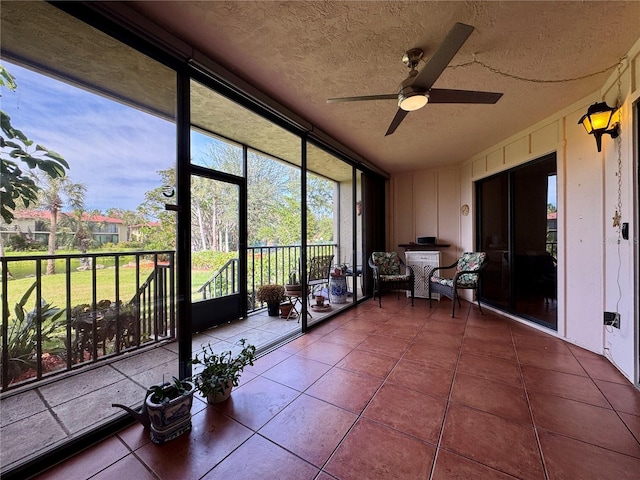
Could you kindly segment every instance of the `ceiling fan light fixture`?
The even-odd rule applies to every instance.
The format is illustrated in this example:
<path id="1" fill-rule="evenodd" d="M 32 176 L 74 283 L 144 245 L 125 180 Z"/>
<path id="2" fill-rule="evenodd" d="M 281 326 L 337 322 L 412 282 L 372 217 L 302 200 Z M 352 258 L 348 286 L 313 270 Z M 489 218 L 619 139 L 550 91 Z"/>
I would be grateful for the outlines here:
<path id="1" fill-rule="evenodd" d="M 424 94 L 416 92 L 408 92 L 408 94 L 400 93 L 398 97 L 398 105 L 402 110 L 409 111 L 414 111 L 419 109 L 425 106 L 428 102 L 429 98 L 428 94 Z"/>

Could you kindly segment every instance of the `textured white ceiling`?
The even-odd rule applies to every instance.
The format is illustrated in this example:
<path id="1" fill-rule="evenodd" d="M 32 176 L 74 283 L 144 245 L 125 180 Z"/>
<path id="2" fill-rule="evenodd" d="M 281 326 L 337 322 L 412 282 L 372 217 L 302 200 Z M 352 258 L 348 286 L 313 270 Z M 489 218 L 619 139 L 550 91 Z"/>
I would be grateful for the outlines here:
<path id="1" fill-rule="evenodd" d="M 474 53 L 477 59 L 500 70 L 528 78 L 551 79 L 573 78 L 596 72 L 616 63 L 640 36 L 640 2 L 589 1 L 585 2 L 471 2 L 301 1 L 269 2 L 257 1 L 205 2 L 139 1 L 129 5 L 382 168 L 394 172 L 459 162 L 599 89 L 611 71 L 582 80 L 557 84 L 523 82 L 491 72 L 477 65 L 446 70 L 433 87 L 504 92 L 503 98 L 495 105 L 431 105 L 410 114 L 391 137 L 383 136 L 397 108 L 393 100 L 351 103 L 325 104 L 328 97 L 394 93 L 408 72 L 400 60 L 405 49 L 421 47 L 428 59 L 457 20 L 476 27 L 451 64 L 470 62 Z"/>

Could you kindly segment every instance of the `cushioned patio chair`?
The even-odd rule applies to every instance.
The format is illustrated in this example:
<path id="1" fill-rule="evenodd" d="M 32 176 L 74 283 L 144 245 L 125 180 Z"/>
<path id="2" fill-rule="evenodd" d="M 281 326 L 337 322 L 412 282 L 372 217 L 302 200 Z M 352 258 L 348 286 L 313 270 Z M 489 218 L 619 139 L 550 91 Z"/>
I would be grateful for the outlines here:
<path id="1" fill-rule="evenodd" d="M 412 267 L 405 264 L 395 251 L 393 252 L 373 252 L 367 263 L 373 269 L 374 291 L 374 300 L 378 296 L 380 308 L 381 306 L 381 297 L 383 291 L 403 290 L 411 292 L 411 304 L 414 305 L 414 273 Z"/>
<path id="2" fill-rule="evenodd" d="M 429 304 L 431 309 L 432 292 L 443 295 L 452 300 L 452 318 L 455 314 L 455 305 L 457 300 L 459 306 L 461 307 L 458 290 L 465 289 L 474 289 L 480 313 L 482 313 L 478 292 L 481 270 L 487 265 L 487 254 L 484 252 L 465 252 L 456 262 L 451 265 L 444 267 L 437 267 L 430 271 L 428 282 L 428 288 Z M 443 278 L 436 274 L 436 272 L 455 268 L 455 273 L 453 279 Z"/>

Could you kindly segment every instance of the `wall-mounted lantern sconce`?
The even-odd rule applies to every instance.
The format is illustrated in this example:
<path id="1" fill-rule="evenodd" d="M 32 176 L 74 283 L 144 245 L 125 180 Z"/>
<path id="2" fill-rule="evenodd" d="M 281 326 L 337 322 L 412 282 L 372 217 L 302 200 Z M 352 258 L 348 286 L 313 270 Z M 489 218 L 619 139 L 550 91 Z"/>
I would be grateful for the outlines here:
<path id="1" fill-rule="evenodd" d="M 617 108 L 608 106 L 605 101 L 599 103 L 595 103 L 589 107 L 586 114 L 582 116 L 578 123 L 583 125 L 587 133 L 595 135 L 598 152 L 601 152 L 602 134 L 608 134 L 613 138 L 619 137 L 619 126 L 617 123 L 610 127 L 611 120 Z"/>

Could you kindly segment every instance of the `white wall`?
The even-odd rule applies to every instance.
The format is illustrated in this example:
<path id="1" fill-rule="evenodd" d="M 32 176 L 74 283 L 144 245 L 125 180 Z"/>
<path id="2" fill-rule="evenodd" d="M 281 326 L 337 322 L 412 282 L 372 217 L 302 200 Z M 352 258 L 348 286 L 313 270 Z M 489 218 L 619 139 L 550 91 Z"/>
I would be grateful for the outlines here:
<path id="1" fill-rule="evenodd" d="M 391 198 L 390 248 L 414 240 L 416 236 L 433 235 L 453 245 L 444 252 L 448 260 L 454 261 L 461 251 L 472 249 L 474 245 L 474 181 L 540 157 L 553 151 L 557 152 L 558 180 L 558 335 L 570 342 L 606 356 L 631 380 L 637 379 L 638 345 L 638 313 L 635 309 L 634 265 L 637 265 L 638 226 L 632 220 L 637 217 L 638 192 L 634 188 L 634 144 L 633 105 L 640 97 L 640 39 L 629 53 L 622 72 L 621 91 L 621 130 L 620 143 L 622 220 L 631 223 L 630 240 L 619 240 L 618 231 L 612 225 L 612 218 L 616 209 L 618 192 L 618 143 L 607 135 L 603 137 L 603 152 L 597 153 L 595 139 L 586 133 L 578 121 L 592 102 L 606 100 L 610 106 L 618 104 L 617 69 L 599 91 L 519 133 L 461 163 L 455 169 L 445 168 L 405 173 L 391 177 Z M 603 326 L 603 311 L 618 311 L 621 315 L 621 329 Z M 460 207 L 465 204 L 472 208 L 469 216 L 460 216 Z"/>

